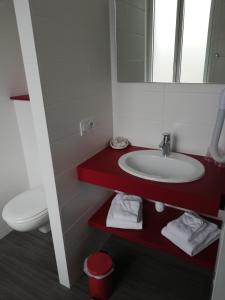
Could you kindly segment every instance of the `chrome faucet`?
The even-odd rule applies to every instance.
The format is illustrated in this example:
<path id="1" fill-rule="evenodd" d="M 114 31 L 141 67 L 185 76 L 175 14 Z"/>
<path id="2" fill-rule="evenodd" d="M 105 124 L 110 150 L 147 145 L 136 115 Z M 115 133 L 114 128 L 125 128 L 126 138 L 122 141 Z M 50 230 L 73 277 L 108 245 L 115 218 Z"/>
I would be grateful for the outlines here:
<path id="1" fill-rule="evenodd" d="M 169 156 L 170 152 L 170 133 L 164 132 L 166 133 L 161 134 L 163 135 L 163 139 L 159 145 L 159 149 L 162 151 L 162 155 L 165 157 Z"/>

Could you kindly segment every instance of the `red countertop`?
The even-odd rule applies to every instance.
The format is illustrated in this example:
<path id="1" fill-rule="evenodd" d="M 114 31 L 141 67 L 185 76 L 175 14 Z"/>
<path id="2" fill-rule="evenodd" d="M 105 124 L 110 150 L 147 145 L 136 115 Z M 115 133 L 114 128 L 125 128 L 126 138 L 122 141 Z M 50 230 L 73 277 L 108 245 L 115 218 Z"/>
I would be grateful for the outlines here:
<path id="1" fill-rule="evenodd" d="M 10 99 L 13 100 L 28 101 L 30 101 L 30 98 L 28 94 L 24 94 L 26 95 L 11 96 Z"/>
<path id="2" fill-rule="evenodd" d="M 86 182 L 108 188 L 122 191 L 131 194 L 139 195 L 144 198 L 158 201 L 179 207 L 195 211 L 202 214 L 207 214 L 213 216 L 217 216 L 221 201 L 225 190 L 224 186 L 225 182 L 225 169 L 217 167 L 211 162 L 207 162 L 203 157 L 199 156 L 189 155 L 202 162 L 205 167 L 205 175 L 200 179 L 196 181 L 188 183 L 163 183 L 142 179 L 129 174 L 124 171 L 119 167 L 118 162 L 119 157 L 128 152 L 137 150 L 146 149 L 146 148 L 130 146 L 123 150 L 115 150 L 108 147 L 78 166 L 77 169 L 79 179 Z"/>

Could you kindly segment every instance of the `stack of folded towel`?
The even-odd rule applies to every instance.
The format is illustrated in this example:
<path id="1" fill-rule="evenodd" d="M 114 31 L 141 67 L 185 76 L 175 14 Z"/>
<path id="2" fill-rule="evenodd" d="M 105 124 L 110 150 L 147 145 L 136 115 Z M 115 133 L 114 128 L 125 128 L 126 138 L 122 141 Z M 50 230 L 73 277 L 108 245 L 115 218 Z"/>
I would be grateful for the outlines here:
<path id="1" fill-rule="evenodd" d="M 202 218 L 196 214 L 188 212 L 186 212 L 177 219 L 168 223 L 166 227 L 163 228 L 161 232 L 163 236 L 164 236 L 189 255 L 193 256 L 197 254 L 218 239 L 220 234 L 220 230 L 217 225 L 206 220 Z"/>
<path id="2" fill-rule="evenodd" d="M 137 196 L 129 195 L 122 193 L 119 192 L 114 198 L 112 201 L 107 217 L 106 221 L 106 225 L 107 227 L 111 227 L 127 229 L 142 229 L 143 224 L 142 219 L 142 200 L 141 198 Z"/>

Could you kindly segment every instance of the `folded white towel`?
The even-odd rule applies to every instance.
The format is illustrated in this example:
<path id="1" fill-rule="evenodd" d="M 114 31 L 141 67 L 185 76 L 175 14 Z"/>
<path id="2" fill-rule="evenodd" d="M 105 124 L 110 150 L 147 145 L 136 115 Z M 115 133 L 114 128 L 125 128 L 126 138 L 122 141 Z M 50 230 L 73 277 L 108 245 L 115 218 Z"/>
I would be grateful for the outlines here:
<path id="1" fill-rule="evenodd" d="M 117 194 L 123 194 L 124 195 L 126 193 L 116 190 L 113 191 Z"/>
<path id="2" fill-rule="evenodd" d="M 220 230 L 218 229 L 211 231 L 211 229 L 207 229 L 207 227 L 201 234 L 190 241 L 188 241 L 184 242 L 184 240 L 177 237 L 174 233 L 169 230 L 167 226 L 163 228 L 161 232 L 163 236 L 164 236 L 177 246 L 186 253 L 191 256 L 193 256 L 197 254 L 206 248 L 211 244 L 218 239 L 220 234 Z"/>
<path id="3" fill-rule="evenodd" d="M 120 193 L 116 195 L 112 201 L 107 217 L 106 222 L 106 226 L 109 227 L 119 228 L 126 229 L 142 229 L 143 227 L 142 216 L 142 199 L 139 197 Z"/>
<path id="4" fill-rule="evenodd" d="M 136 196 L 119 193 L 119 194 L 116 195 L 112 201 L 111 205 L 110 210 L 111 219 L 115 221 L 120 221 L 133 222 L 137 223 L 139 221 L 141 205 L 142 204 L 142 200 L 141 198 Z"/>
<path id="5" fill-rule="evenodd" d="M 216 224 L 208 222 L 208 221 L 203 219 L 199 216 L 196 214 L 186 212 L 178 218 L 168 223 L 167 226 L 168 230 L 180 239 L 187 242 L 192 240 L 198 236 L 200 236 L 198 239 L 203 240 L 205 235 L 217 229 L 218 227 Z"/>
<path id="6" fill-rule="evenodd" d="M 141 219 L 140 221 L 136 223 L 132 222 L 118 221 L 113 220 L 109 217 L 110 218 L 107 218 L 106 222 L 106 226 L 108 227 L 124 229 L 130 229 L 141 230 L 143 227 L 143 223 Z"/>

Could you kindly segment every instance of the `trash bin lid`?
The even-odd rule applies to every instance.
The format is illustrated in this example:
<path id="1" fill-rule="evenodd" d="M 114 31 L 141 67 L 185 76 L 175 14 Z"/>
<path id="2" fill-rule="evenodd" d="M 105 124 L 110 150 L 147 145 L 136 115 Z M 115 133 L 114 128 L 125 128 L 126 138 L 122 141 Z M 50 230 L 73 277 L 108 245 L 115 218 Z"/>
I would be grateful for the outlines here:
<path id="1" fill-rule="evenodd" d="M 91 274 L 97 276 L 105 275 L 107 273 L 111 270 L 112 266 L 112 259 L 107 253 L 101 252 L 96 252 L 88 257 L 87 262 L 87 268 L 90 273 Z"/>

